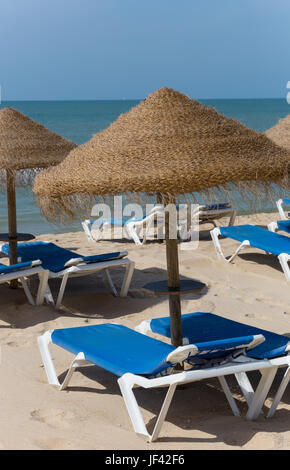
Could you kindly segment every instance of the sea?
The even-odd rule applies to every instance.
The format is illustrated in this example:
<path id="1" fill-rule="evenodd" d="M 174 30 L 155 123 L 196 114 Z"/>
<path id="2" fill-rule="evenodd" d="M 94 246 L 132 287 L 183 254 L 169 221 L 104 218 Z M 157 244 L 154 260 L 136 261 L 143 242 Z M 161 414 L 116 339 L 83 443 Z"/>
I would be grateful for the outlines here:
<path id="1" fill-rule="evenodd" d="M 49 129 L 73 141 L 78 145 L 86 142 L 96 133 L 104 129 L 117 119 L 119 115 L 128 111 L 140 102 L 137 100 L 100 100 L 96 101 L 2 101 L 0 109 L 8 106 L 17 109 L 31 118 L 41 123 Z M 249 127 L 262 132 L 276 124 L 278 120 L 290 114 L 290 106 L 285 99 L 221 99 L 217 100 L 199 100 L 205 104 L 214 108 L 228 117 L 240 120 L 244 124 Z M 36 234 L 61 233 L 81 230 L 80 222 L 71 223 L 64 225 L 55 225 L 48 222 L 41 214 L 30 188 L 17 188 L 17 215 L 18 231 Z M 0 232 L 7 232 L 7 210 L 6 193 L 2 192 L 0 196 Z M 263 209 L 269 211 L 274 210 L 274 204 L 269 201 Z M 238 211 L 242 212 L 242 208 L 237 207 Z"/>

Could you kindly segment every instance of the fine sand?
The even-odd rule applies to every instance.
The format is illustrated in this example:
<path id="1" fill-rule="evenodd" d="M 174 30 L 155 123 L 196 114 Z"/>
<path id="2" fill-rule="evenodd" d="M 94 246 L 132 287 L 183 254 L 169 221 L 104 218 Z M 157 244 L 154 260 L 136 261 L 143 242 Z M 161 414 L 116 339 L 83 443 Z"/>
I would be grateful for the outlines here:
<path id="1" fill-rule="evenodd" d="M 168 302 L 166 297 L 154 297 L 141 289 L 148 281 L 166 279 L 166 266 L 165 245 L 152 240 L 140 248 L 125 240 L 88 242 L 84 232 L 44 235 L 37 239 L 53 241 L 64 247 L 87 254 L 127 250 L 130 258 L 137 263 L 128 298 L 112 297 L 102 274 L 70 280 L 67 287 L 62 308 L 57 312 L 52 306 L 32 307 L 28 303 L 21 287 L 16 292 L 1 283 L 0 288 L 1 303 L 0 307 L 1 375 L 0 400 L 0 449 L 249 449 L 290 449 L 290 390 L 288 386 L 274 418 L 267 420 L 264 412 L 255 423 L 233 416 L 217 380 L 215 379 L 187 385 L 176 392 L 158 441 L 151 444 L 134 434 L 115 376 L 96 367 L 83 368 L 76 372 L 67 391 L 60 392 L 57 388 L 48 385 L 37 347 L 37 336 L 49 329 L 113 322 L 119 322 L 132 328 L 144 319 L 168 315 Z M 207 287 L 201 294 L 184 296 L 182 302 L 182 313 L 198 311 L 212 312 L 222 316 L 290 336 L 290 305 L 289 287 L 282 272 L 277 258 L 252 249 L 245 249 L 232 265 L 217 260 L 209 232 L 204 225 L 198 250 L 180 249 L 180 275 L 185 278 L 196 278 L 206 283 Z M 136 394 L 146 421 L 151 431 L 165 393 L 164 389 L 147 390 L 137 389 Z M 58 347 L 52 347 L 57 372 L 64 373 L 73 356 Z M 277 218 L 277 214 L 260 214 L 249 217 L 238 217 L 237 224 L 249 222 L 263 226 Z M 239 407 L 244 417 L 247 407 L 233 378 L 230 383 Z M 280 370 L 265 405 L 265 412 L 283 375 Z M 225 238 L 222 242 L 227 254 L 232 253 L 237 244 Z M 115 271 L 112 276 L 118 287 L 121 283 L 122 271 Z M 252 373 L 251 380 L 255 385 L 259 378 L 259 373 Z M 59 283 L 51 284 L 54 293 Z"/>

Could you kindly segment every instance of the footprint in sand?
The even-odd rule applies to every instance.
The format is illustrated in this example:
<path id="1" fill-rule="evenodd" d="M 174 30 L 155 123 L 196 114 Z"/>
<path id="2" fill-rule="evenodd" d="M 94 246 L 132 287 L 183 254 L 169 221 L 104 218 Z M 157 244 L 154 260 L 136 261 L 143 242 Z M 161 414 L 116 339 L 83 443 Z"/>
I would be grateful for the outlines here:
<path id="1" fill-rule="evenodd" d="M 71 439 L 59 438 L 46 438 L 48 439 L 43 439 L 35 441 L 34 444 L 38 446 L 40 449 L 47 450 L 85 450 L 96 449 L 100 450 L 105 448 L 103 447 L 96 447 L 95 445 L 92 447 L 87 444 L 82 443 L 82 442 Z"/>
<path id="2" fill-rule="evenodd" d="M 72 420 L 75 416 L 72 412 L 66 411 L 59 409 L 47 408 L 49 409 L 41 409 L 35 410 L 30 413 L 32 419 L 46 424 L 52 427 L 61 429 L 65 429 L 70 427 L 70 423 L 68 421 Z"/>

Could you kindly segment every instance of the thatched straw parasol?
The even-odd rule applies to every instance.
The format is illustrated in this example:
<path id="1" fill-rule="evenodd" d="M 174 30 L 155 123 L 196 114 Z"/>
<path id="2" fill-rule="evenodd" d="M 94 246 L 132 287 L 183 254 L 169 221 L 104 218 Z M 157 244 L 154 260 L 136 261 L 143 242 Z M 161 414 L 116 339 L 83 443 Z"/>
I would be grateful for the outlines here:
<path id="1" fill-rule="evenodd" d="M 205 191 L 211 188 L 225 188 L 229 183 L 231 188 L 257 192 L 257 186 L 267 187 L 273 181 L 279 182 L 288 177 L 289 153 L 272 143 L 264 134 L 249 129 L 236 120 L 228 119 L 213 109 L 203 105 L 172 89 L 163 88 L 153 93 L 127 113 L 122 115 L 105 130 L 97 134 L 89 141 L 71 152 L 61 164 L 40 173 L 35 180 L 34 190 L 45 217 L 58 221 L 63 215 L 73 217 L 81 211 L 86 211 L 93 197 L 124 193 L 145 193 L 162 197 L 165 203 L 176 201 L 176 196 L 195 192 Z M 169 240 L 169 225 L 167 213 L 166 222 L 166 232 L 168 283 L 169 289 L 179 289 L 179 278 L 177 240 Z M 170 295 L 171 328 L 173 344 L 181 344 L 181 324 L 179 296 Z"/>
<path id="2" fill-rule="evenodd" d="M 7 186 L 8 212 L 10 254 L 10 264 L 17 264 L 17 233 L 16 208 L 15 185 L 23 185 L 31 183 L 36 170 L 60 163 L 69 152 L 76 147 L 76 144 L 50 131 L 40 124 L 32 120 L 18 111 L 12 108 L 4 108 L 0 110 L 0 186 Z"/>
<path id="3" fill-rule="evenodd" d="M 284 118 L 279 120 L 277 124 L 271 128 L 266 131 L 265 133 L 269 139 L 270 139 L 278 145 L 289 150 L 290 152 L 290 115 L 289 115 Z"/>

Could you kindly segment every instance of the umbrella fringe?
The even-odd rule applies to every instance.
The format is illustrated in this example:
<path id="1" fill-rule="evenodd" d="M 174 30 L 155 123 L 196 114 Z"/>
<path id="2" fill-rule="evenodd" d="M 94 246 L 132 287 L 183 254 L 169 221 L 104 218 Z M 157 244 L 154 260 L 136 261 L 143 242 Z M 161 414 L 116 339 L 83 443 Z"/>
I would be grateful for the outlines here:
<path id="1" fill-rule="evenodd" d="M 176 202 L 176 203 L 197 204 L 215 204 L 221 202 L 225 203 L 228 202 L 239 208 L 238 214 L 249 213 L 253 213 L 265 210 L 265 206 L 273 205 L 276 200 L 289 194 L 289 177 L 287 173 L 282 181 L 275 182 L 255 181 L 244 181 L 236 183 L 228 183 L 197 192 L 177 195 L 168 193 L 135 193 L 94 195 L 85 193 L 74 194 L 69 196 L 52 197 L 44 196 L 36 196 L 38 204 L 44 217 L 49 221 L 56 224 L 63 224 L 72 222 L 74 220 L 80 220 L 91 216 L 91 212 L 94 205 L 99 203 L 106 204 L 113 210 L 114 204 L 114 196 L 123 196 L 123 204 L 134 202 L 138 203 L 144 207 L 148 204 L 159 202 L 166 204 Z"/>

